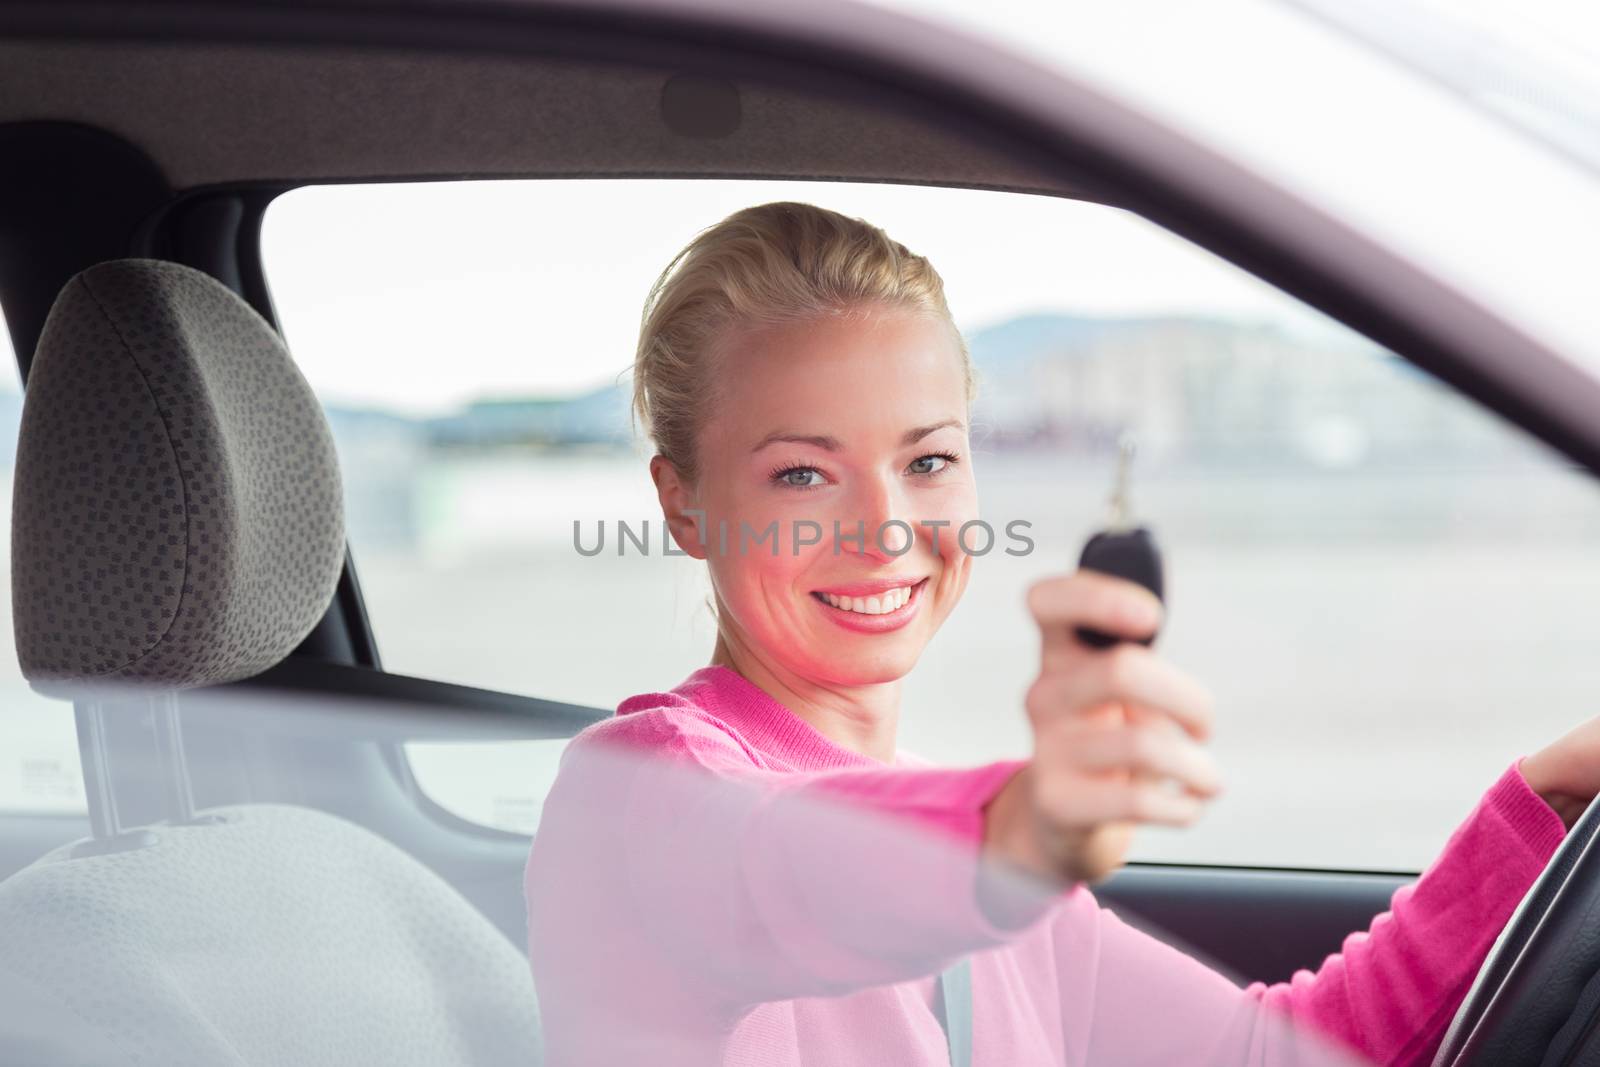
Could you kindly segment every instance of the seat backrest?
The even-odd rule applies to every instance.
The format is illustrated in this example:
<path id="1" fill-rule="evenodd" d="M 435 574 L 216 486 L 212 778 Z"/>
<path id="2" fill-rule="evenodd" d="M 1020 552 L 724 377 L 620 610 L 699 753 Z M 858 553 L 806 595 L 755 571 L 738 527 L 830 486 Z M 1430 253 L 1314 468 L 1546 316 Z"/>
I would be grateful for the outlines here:
<path id="1" fill-rule="evenodd" d="M 200 272 L 162 261 L 124 260 L 99 265 L 69 281 L 47 320 L 30 373 L 18 446 L 13 523 L 14 612 L 20 664 L 37 689 L 71 695 L 116 686 L 161 693 L 243 679 L 283 659 L 317 623 L 330 601 L 345 553 L 339 481 L 330 433 L 315 399 L 274 330 L 230 290 Z M 537 1064 L 537 1016 L 531 974 L 522 953 L 440 877 L 378 835 L 321 811 L 254 803 L 214 809 L 192 823 L 159 823 L 114 848 L 62 847 L 0 883 L 0 1063 Z"/>
<path id="2" fill-rule="evenodd" d="M 161 827 L 151 847 L 86 857 L 59 848 L 0 885 L 0 1050 L 3 1063 L 274 1065 L 345 1067 L 352 1065 L 537 1064 L 536 1018 L 528 966 L 507 940 L 452 889 L 392 844 L 360 827 L 306 808 L 260 804 L 210 809 L 215 824 Z"/>

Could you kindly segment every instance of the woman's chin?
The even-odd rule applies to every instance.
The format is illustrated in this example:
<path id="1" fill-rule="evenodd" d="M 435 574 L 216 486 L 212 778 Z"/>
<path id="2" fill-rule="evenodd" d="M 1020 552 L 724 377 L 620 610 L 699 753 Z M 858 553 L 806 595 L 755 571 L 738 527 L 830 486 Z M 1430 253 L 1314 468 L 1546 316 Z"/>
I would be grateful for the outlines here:
<path id="1" fill-rule="evenodd" d="M 829 684 L 844 686 L 860 686 L 882 684 L 897 681 L 909 674 L 921 655 L 922 644 L 903 641 L 893 648 L 847 650 L 836 645 L 816 651 L 814 677 L 827 679 Z"/>

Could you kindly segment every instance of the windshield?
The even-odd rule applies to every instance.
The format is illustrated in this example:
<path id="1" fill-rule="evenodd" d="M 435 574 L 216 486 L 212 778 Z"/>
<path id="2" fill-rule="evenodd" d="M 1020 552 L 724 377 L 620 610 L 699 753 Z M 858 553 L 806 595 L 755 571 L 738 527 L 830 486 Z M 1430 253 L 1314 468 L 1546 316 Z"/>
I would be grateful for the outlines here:
<path id="1" fill-rule="evenodd" d="M 1434 80 L 1439 85 L 1600 176 L 1600 55 L 1595 51 L 1600 30 L 1600 10 L 1591 5 L 1564 7 L 1557 11 L 1526 6 L 1515 9 L 1456 0 L 1447 8 L 1427 0 L 1403 4 L 1365 0 L 1282 0 Z"/>
<path id="2" fill-rule="evenodd" d="M 1510 49 L 1491 54 L 1502 67 L 1444 64 L 1442 47 L 1424 72 L 1420 46 L 1396 63 L 1398 42 L 1422 40 L 1433 31 L 1393 16 L 1384 52 L 1327 23 L 1322 15 L 1266 0 L 1178 6 L 1146 0 L 1068 9 L 1021 0 L 1001 0 L 975 7 L 946 0 L 884 0 L 882 5 L 953 26 L 1051 66 L 1215 148 L 1378 240 L 1594 373 L 1600 373 L 1600 336 L 1593 311 L 1596 235 L 1600 233 L 1600 175 L 1582 161 L 1598 100 L 1593 75 L 1567 78 L 1574 65 L 1529 62 L 1501 39 L 1470 31 L 1478 47 Z M 1480 91 L 1501 69 L 1539 75 L 1538 87 L 1560 86 L 1560 95 L 1539 99 L 1509 80 L 1497 94 Z M 1340 4 L 1342 25 L 1355 26 L 1356 10 Z M 1558 103 L 1566 121 L 1553 120 Z"/>

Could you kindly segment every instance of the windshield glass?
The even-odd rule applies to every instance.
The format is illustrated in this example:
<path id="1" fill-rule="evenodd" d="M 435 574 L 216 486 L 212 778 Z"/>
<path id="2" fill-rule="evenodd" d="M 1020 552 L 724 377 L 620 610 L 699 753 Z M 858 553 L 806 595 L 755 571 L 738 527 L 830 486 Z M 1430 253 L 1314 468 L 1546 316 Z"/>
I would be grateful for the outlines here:
<path id="1" fill-rule="evenodd" d="M 1191 135 L 1358 228 L 1474 298 L 1592 372 L 1600 372 L 1600 332 L 1594 329 L 1595 236 L 1600 233 L 1600 175 L 1585 166 L 1570 148 L 1583 140 L 1556 136 L 1554 122 L 1543 124 L 1536 139 L 1504 120 L 1507 107 L 1484 111 L 1482 93 L 1465 93 L 1315 17 L 1286 4 L 1255 0 L 1203 5 L 1174 5 L 1144 1 L 1067 9 L 1021 0 L 1001 0 L 976 7 L 947 0 L 884 0 L 883 6 L 947 24 L 1039 61 Z M 1597 99 L 1591 76 L 1560 81 L 1571 115 L 1592 117 Z M 1540 73 L 1553 83 L 1567 70 L 1541 61 Z M 1510 85 L 1500 99 L 1522 99 Z"/>
<path id="2" fill-rule="evenodd" d="M 1600 55 L 1595 51 L 1600 29 L 1600 10 L 1590 5 L 1551 11 L 1534 6 L 1514 9 L 1467 0 L 1456 0 L 1448 7 L 1426 0 L 1400 4 L 1367 0 L 1282 0 L 1436 81 L 1439 85 L 1600 176 Z"/>

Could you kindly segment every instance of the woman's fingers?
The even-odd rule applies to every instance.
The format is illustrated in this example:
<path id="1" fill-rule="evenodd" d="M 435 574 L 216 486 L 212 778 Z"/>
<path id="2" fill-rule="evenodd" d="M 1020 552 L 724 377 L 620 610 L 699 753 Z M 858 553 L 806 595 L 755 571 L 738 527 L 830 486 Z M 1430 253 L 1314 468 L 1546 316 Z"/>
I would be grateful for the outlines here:
<path id="1" fill-rule="evenodd" d="M 1041 815 L 1056 829 L 1078 828 L 1087 830 L 1116 823 L 1151 823 L 1173 826 L 1188 826 L 1197 820 L 1204 808 L 1205 801 L 1191 793 L 1173 790 L 1164 782 L 1148 779 L 1111 780 L 1078 776 L 1074 782 L 1058 776 L 1043 776 L 1037 780 L 1034 799 Z"/>
<path id="2" fill-rule="evenodd" d="M 1221 790 L 1221 775 L 1210 753 L 1159 717 L 1112 727 L 1079 727 L 1070 723 L 1057 730 L 1051 730 L 1037 740 L 1040 753 L 1047 759 L 1089 777 L 1102 777 L 1110 772 L 1125 771 L 1137 778 L 1172 780 L 1202 798 L 1215 797 Z"/>
<path id="3" fill-rule="evenodd" d="M 1132 828 L 1139 823 L 1190 826 L 1222 787 L 1218 768 L 1201 743 L 1212 735 L 1213 698 L 1203 685 L 1137 641 L 1159 630 L 1164 614 L 1159 599 L 1132 581 L 1086 571 L 1040 581 L 1029 589 L 1028 606 L 1041 631 L 1041 672 L 1026 694 L 1025 704 L 1034 735 L 1034 756 L 1027 779 L 1035 826 L 1016 849 L 1025 857 L 1044 856 L 1043 865 L 1059 874 L 1093 881 L 1122 862 Z M 1107 649 L 1090 649 L 1074 636 L 1080 626 L 1130 639 Z"/>
<path id="4" fill-rule="evenodd" d="M 1158 630 L 1164 617 L 1163 603 L 1148 590 L 1134 582 L 1088 570 L 1080 570 L 1070 574 L 1043 579 L 1029 587 L 1026 602 L 1036 622 L 1047 632 L 1083 626 L 1135 640 L 1143 639 Z"/>
<path id="5" fill-rule="evenodd" d="M 1025 706 L 1037 731 L 1048 719 L 1080 712 L 1113 702 L 1133 705 L 1168 715 L 1193 737 L 1204 740 L 1211 736 L 1214 716 L 1213 699 L 1208 690 L 1197 681 L 1144 646 L 1125 643 L 1073 659 L 1068 664 L 1047 665 L 1026 695 Z"/>

